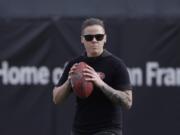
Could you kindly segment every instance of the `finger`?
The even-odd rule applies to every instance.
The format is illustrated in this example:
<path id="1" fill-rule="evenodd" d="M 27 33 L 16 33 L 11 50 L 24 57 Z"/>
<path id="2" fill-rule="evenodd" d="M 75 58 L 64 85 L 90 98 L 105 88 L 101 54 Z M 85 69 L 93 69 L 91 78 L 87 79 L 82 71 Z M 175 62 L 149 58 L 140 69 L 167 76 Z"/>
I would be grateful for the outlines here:
<path id="1" fill-rule="evenodd" d="M 94 82 L 96 80 L 93 78 L 88 77 L 84 79 L 87 81 L 91 81 Z"/>
<path id="2" fill-rule="evenodd" d="M 86 65 L 86 69 L 87 68 L 91 70 L 95 71 L 94 68 L 90 67 L 92 66 Z"/>
<path id="3" fill-rule="evenodd" d="M 85 72 L 93 74 L 95 73 L 93 70 L 86 68 L 82 70 L 84 71 L 82 72 L 87 73 Z"/>
<path id="4" fill-rule="evenodd" d="M 72 68 L 71 67 L 70 72 L 74 72 L 76 69 L 77 68 Z"/>
<path id="5" fill-rule="evenodd" d="M 92 79 L 93 75 L 94 74 L 88 73 L 83 73 L 83 76 L 87 77 L 91 77 Z"/>
<path id="6" fill-rule="evenodd" d="M 72 70 L 71 70 L 69 71 L 69 75 L 71 75 L 75 72 Z"/>
<path id="7" fill-rule="evenodd" d="M 75 70 L 73 69 L 72 68 L 69 72 L 69 75 L 72 75 L 73 74 Z"/>
<path id="8" fill-rule="evenodd" d="M 70 70 L 70 72 L 74 72 L 76 69 L 77 65 L 73 65 Z"/>
<path id="9" fill-rule="evenodd" d="M 74 65 L 73 63 L 73 66 L 77 66 L 78 64 L 79 63 L 75 63 Z"/>
<path id="10" fill-rule="evenodd" d="M 72 69 L 76 68 L 78 64 L 76 63 L 70 68 Z"/>

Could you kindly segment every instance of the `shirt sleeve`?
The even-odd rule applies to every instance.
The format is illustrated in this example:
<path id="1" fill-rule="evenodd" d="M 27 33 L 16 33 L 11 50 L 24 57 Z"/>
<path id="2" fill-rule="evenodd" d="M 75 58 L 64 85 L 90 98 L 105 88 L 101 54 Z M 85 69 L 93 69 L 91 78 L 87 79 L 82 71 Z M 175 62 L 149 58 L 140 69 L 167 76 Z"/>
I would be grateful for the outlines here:
<path id="1" fill-rule="evenodd" d="M 124 91 L 125 90 L 132 90 L 132 86 L 130 80 L 129 74 L 126 66 L 123 61 L 120 61 L 120 62 L 116 64 L 115 69 L 113 82 L 114 84 L 114 88 L 120 90 Z"/>
<path id="2" fill-rule="evenodd" d="M 62 74 L 59 81 L 58 82 L 55 86 L 57 86 L 57 87 L 63 84 L 68 78 L 69 72 L 72 65 L 69 61 L 66 65 Z"/>

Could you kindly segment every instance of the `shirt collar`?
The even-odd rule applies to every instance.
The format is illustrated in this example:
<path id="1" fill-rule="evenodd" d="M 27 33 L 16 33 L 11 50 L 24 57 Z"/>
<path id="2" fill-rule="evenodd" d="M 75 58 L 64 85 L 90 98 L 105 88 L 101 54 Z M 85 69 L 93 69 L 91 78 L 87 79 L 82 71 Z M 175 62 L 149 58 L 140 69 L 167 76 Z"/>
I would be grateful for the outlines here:
<path id="1" fill-rule="evenodd" d="M 88 57 L 86 52 L 87 51 L 83 52 L 82 56 L 87 57 L 85 58 L 93 59 L 102 58 L 112 55 L 110 52 L 105 49 L 104 49 L 101 55 L 100 55 L 96 57 Z"/>

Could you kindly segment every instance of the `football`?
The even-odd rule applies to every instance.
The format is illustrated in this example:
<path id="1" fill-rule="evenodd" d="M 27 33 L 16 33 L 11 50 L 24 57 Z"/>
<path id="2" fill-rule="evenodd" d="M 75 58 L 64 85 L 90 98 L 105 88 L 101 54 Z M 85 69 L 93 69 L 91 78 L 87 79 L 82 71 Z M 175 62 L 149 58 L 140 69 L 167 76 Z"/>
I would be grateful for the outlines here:
<path id="1" fill-rule="evenodd" d="M 80 62 L 76 67 L 72 75 L 71 76 L 71 83 L 73 90 L 78 97 L 82 98 L 86 98 L 91 95 L 91 94 L 93 90 L 93 83 L 89 81 L 86 81 L 84 76 L 83 75 L 83 70 L 86 66 L 87 64 L 84 62 Z"/>

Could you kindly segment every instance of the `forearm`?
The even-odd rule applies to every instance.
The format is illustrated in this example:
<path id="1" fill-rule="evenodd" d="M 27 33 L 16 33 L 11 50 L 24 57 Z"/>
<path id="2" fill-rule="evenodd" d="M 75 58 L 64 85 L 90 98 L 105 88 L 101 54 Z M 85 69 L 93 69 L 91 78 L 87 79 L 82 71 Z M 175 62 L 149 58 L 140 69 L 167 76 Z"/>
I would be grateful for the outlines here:
<path id="1" fill-rule="evenodd" d="M 71 90 L 71 86 L 69 80 L 67 80 L 64 84 L 59 87 L 55 87 L 53 90 L 53 101 L 55 104 L 59 104 L 63 102 L 68 96 L 69 95 Z"/>
<path id="2" fill-rule="evenodd" d="M 100 88 L 105 95 L 114 103 L 118 104 L 122 104 L 125 108 L 130 109 L 130 108 L 132 105 L 132 95 L 123 91 L 118 90 L 114 89 L 105 83 L 103 83 L 100 87 Z"/>

